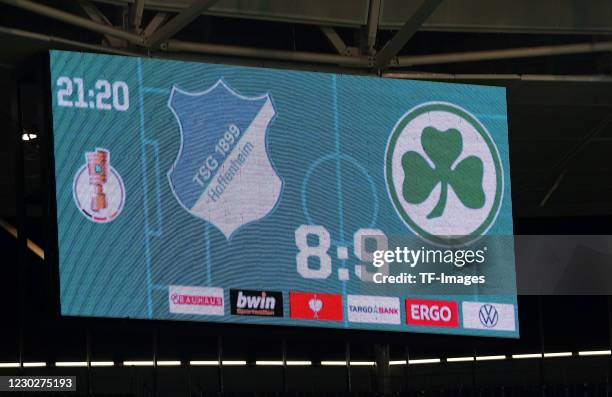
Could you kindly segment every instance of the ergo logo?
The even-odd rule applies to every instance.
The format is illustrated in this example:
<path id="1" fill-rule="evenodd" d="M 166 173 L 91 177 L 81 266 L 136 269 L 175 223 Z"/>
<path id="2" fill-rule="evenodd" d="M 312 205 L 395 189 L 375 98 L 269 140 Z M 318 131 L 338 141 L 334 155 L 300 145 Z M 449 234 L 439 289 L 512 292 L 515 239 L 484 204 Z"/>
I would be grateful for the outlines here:
<path id="1" fill-rule="evenodd" d="M 458 328 L 458 307 L 457 302 L 452 301 L 436 300 L 414 299 L 406 299 L 406 320 L 408 325 L 419 326 L 432 326 Z"/>

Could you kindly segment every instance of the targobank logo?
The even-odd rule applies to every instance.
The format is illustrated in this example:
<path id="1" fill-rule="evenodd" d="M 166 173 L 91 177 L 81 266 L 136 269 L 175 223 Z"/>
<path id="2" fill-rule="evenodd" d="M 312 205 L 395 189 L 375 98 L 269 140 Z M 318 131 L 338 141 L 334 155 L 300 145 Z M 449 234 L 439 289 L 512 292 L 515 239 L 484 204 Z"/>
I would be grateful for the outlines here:
<path id="1" fill-rule="evenodd" d="M 402 116 L 394 127 L 387 146 L 385 164 L 385 176 L 390 197 L 399 216 L 413 232 L 431 242 L 448 245 L 467 243 L 484 234 L 494 222 L 500 209 L 504 186 L 502 165 L 496 145 L 486 128 L 470 113 L 454 104 L 439 102 L 420 104 Z"/>
<path id="2" fill-rule="evenodd" d="M 275 109 L 268 93 L 258 97 L 245 97 L 235 92 L 221 80 L 204 92 L 190 93 L 173 86 L 168 103 L 179 124 L 181 135 L 181 145 L 178 156 L 168 174 L 171 189 L 180 205 L 190 213 L 215 225 L 228 239 L 241 226 L 264 217 L 272 211 L 280 196 L 282 181 L 271 165 L 266 146 L 267 129 L 275 115 Z"/>
<path id="3" fill-rule="evenodd" d="M 399 298 L 393 297 L 369 296 L 363 295 L 347 295 L 348 313 L 348 322 L 369 323 L 401 324 L 400 311 L 400 302 Z"/>

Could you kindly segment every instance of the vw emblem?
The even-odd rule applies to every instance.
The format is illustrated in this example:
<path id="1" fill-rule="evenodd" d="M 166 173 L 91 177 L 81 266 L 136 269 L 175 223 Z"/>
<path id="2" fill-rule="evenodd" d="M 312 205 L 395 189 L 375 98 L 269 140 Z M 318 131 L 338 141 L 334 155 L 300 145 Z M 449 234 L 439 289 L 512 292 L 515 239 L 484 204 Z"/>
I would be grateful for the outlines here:
<path id="1" fill-rule="evenodd" d="M 485 304 L 480 307 L 479 313 L 479 317 L 480 321 L 484 326 L 488 328 L 492 328 L 496 326 L 498 322 L 499 318 L 498 312 L 494 306 L 490 304 Z"/>

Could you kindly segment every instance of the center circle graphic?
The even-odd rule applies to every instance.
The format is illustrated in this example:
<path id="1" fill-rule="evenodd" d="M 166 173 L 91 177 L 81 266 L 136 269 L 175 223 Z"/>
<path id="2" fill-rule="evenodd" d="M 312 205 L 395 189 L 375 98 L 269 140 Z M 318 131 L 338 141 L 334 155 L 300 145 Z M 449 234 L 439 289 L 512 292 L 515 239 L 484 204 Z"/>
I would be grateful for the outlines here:
<path id="1" fill-rule="evenodd" d="M 411 231 L 430 242 L 448 246 L 468 244 L 485 234 L 494 222 L 500 210 L 504 187 L 503 172 L 498 150 L 490 134 L 475 116 L 459 106 L 443 102 L 431 102 L 416 106 L 403 115 L 394 127 L 387 145 L 385 159 L 385 178 L 390 198 L 398 215 Z"/>
<path id="2" fill-rule="evenodd" d="M 317 159 L 308 169 L 302 182 L 301 193 L 302 208 L 306 221 L 310 224 L 326 224 L 332 235 L 333 244 L 346 245 L 352 243 L 351 234 L 365 225 L 371 229 L 375 226 L 379 211 L 379 199 L 375 183 L 365 167 L 355 159 L 347 155 L 332 153 Z"/>

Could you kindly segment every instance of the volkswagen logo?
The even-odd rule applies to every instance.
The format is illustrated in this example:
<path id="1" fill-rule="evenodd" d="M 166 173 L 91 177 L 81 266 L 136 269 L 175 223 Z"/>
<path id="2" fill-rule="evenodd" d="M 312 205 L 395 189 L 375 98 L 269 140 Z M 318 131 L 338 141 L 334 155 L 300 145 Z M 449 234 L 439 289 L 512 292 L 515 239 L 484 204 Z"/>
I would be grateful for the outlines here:
<path id="1" fill-rule="evenodd" d="M 484 326 L 488 328 L 492 328 L 496 326 L 499 320 L 499 316 L 497 310 L 493 305 L 489 304 L 485 304 L 480 307 L 479 313 L 479 317 L 480 321 Z"/>

